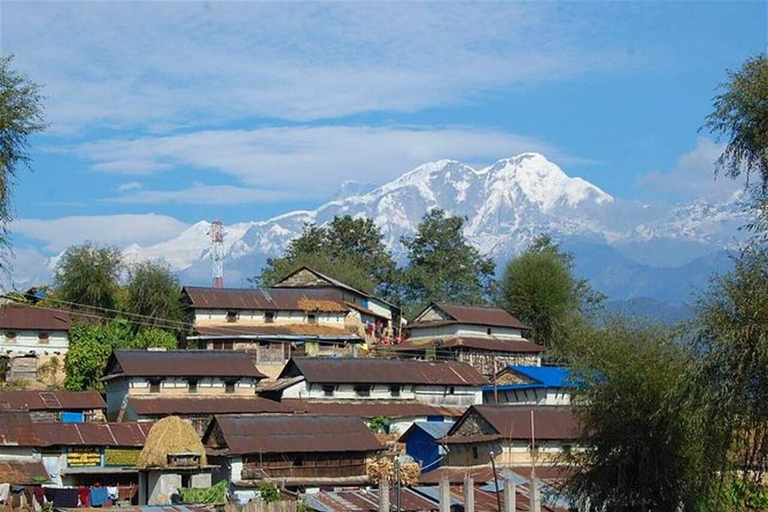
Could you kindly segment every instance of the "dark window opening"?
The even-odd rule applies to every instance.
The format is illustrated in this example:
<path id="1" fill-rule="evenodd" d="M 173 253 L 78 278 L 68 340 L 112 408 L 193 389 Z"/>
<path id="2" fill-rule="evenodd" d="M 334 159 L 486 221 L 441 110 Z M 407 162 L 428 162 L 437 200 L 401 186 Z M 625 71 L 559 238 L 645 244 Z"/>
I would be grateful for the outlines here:
<path id="1" fill-rule="evenodd" d="M 392 397 L 399 397 L 401 394 L 401 387 L 399 386 L 391 386 L 390 389 L 390 393 Z"/>
<path id="2" fill-rule="evenodd" d="M 334 396 L 335 386 L 331 385 L 323 385 L 322 387 L 324 396 L 328 397 L 332 397 Z"/>
<path id="3" fill-rule="evenodd" d="M 16 339 L 17 335 L 15 332 L 6 332 L 5 336 L 7 340 L 12 340 Z"/>
<path id="4" fill-rule="evenodd" d="M 149 389 L 150 393 L 158 393 L 160 392 L 161 382 L 159 379 L 152 379 L 154 380 L 150 380 L 150 385 Z"/>
<path id="5" fill-rule="evenodd" d="M 317 315 L 313 313 L 311 313 L 307 315 L 308 323 L 311 324 L 317 324 Z"/>
<path id="6" fill-rule="evenodd" d="M 357 396 L 362 397 L 369 397 L 370 395 L 371 390 L 371 386 L 355 386 L 355 392 Z"/>
<path id="7" fill-rule="evenodd" d="M 451 386 L 450 388 L 449 386 L 449 394 L 453 395 L 454 393 L 455 395 L 455 387 Z"/>
<path id="8" fill-rule="evenodd" d="M 293 463 L 294 466 L 303 466 L 304 464 L 304 457 L 299 455 L 294 458 Z"/>
<path id="9" fill-rule="evenodd" d="M 237 321 L 239 317 L 239 313 L 236 311 L 228 311 L 226 317 L 226 321 L 232 323 L 230 322 L 235 322 Z"/>
<path id="10" fill-rule="evenodd" d="M 198 387 L 198 381 L 196 380 L 189 380 L 188 383 L 188 389 L 189 393 L 197 393 Z"/>
<path id="11" fill-rule="evenodd" d="M 233 341 L 214 341 L 213 344 L 213 349 L 216 350 L 233 350 Z"/>
<path id="12" fill-rule="evenodd" d="M 491 328 L 487 328 L 487 335 L 491 335 L 492 334 L 492 330 Z"/>
<path id="13" fill-rule="evenodd" d="M 270 311 L 269 312 L 265 312 L 265 323 L 274 323 L 275 317 L 275 313 Z"/>
<path id="14" fill-rule="evenodd" d="M 38 334 L 38 339 L 39 343 L 43 344 L 47 344 L 49 342 L 50 334 L 46 332 L 42 332 Z"/>
<path id="15" fill-rule="evenodd" d="M 225 393 L 235 393 L 235 388 L 236 384 L 235 381 L 226 381 L 225 384 Z"/>
<path id="16" fill-rule="evenodd" d="M 474 459 L 476 459 L 479 457 L 479 453 L 478 448 L 477 446 L 473 446 L 472 449 L 472 454 Z"/>

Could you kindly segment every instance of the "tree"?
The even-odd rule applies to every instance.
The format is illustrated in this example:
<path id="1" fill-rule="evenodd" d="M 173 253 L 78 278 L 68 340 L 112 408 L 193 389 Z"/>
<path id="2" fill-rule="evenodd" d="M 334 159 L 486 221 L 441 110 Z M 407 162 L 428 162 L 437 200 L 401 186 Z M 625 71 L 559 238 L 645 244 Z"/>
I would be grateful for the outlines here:
<path id="1" fill-rule="evenodd" d="M 563 252 L 558 244 L 554 243 L 549 235 L 539 235 L 520 256 L 508 262 L 499 289 L 499 301 L 510 313 L 532 327 L 533 339 L 549 347 L 558 346 L 567 336 L 567 331 L 582 320 L 583 315 L 590 313 L 592 308 L 603 300 L 603 296 L 592 289 L 586 280 L 576 278 L 573 274 L 573 256 L 569 253 Z"/>
<path id="2" fill-rule="evenodd" d="M 182 322 L 181 293 L 181 286 L 178 279 L 167 264 L 148 261 L 133 264 L 129 269 L 123 309 L 137 327 L 142 324 L 163 328 L 172 331 L 180 331 Z"/>
<path id="3" fill-rule="evenodd" d="M 370 293 L 377 292 L 387 297 L 391 296 L 397 267 L 383 242 L 383 234 L 371 219 L 363 218 L 354 218 L 349 215 L 335 218 L 326 226 L 318 226 L 314 224 L 306 224 L 300 236 L 291 241 L 283 257 L 269 259 L 261 275 L 253 280 L 257 285 L 267 287 L 272 285 L 302 266 L 308 266 L 363 291 Z"/>
<path id="4" fill-rule="evenodd" d="M 585 446 L 566 455 L 567 461 L 578 466 L 568 481 L 566 492 L 582 503 L 589 502 L 594 510 L 677 512 L 681 510 L 698 510 L 714 488 L 714 472 L 710 467 L 704 419 L 692 383 L 691 355 L 681 348 L 672 332 L 662 328 L 632 324 L 620 319 L 611 319 L 601 328 L 584 327 L 583 337 L 591 342 L 575 364 L 574 410 L 581 424 Z"/>
<path id="5" fill-rule="evenodd" d="M 43 97 L 40 92 L 40 86 L 11 68 L 12 56 L 0 56 L 0 243 L 7 244 L 7 224 L 11 220 L 10 189 L 20 166 L 29 166 L 31 161 L 28 151 L 29 147 L 29 138 L 45 128 L 43 109 Z"/>
<path id="6" fill-rule="evenodd" d="M 695 349 L 702 356 L 696 384 L 703 390 L 702 408 L 706 410 L 712 426 L 709 442 L 713 450 L 722 455 L 716 467 L 725 474 L 740 475 L 747 486 L 753 488 L 762 482 L 768 471 L 768 248 L 752 245 L 744 250 L 736 261 L 733 271 L 713 278 L 708 293 L 699 298 L 697 305 Z M 725 472 L 735 468 L 736 472 Z"/>
<path id="7" fill-rule="evenodd" d="M 178 348 L 178 341 L 175 335 L 169 331 L 157 328 L 146 328 L 139 331 L 133 339 L 131 346 L 136 349 L 161 348 L 172 350 Z"/>
<path id="8" fill-rule="evenodd" d="M 469 304 L 484 304 L 492 297 L 493 291 L 495 266 L 492 259 L 482 257 L 477 249 L 470 245 L 463 236 L 464 218 L 457 216 L 449 216 L 441 209 L 435 209 L 427 213 L 419 225 L 413 238 L 404 237 L 400 240 L 408 252 L 408 266 L 404 272 L 404 293 L 411 313 L 433 301 L 445 301 Z"/>
<path id="9" fill-rule="evenodd" d="M 115 247 L 97 246 L 89 241 L 81 245 L 72 246 L 67 249 L 57 265 L 55 275 L 55 299 L 75 309 L 95 309 L 101 314 L 106 314 L 105 310 L 112 310 L 116 309 L 120 289 L 118 283 L 123 267 L 121 251 Z"/>
<path id="10" fill-rule="evenodd" d="M 95 389 L 100 391 L 102 387 L 100 380 L 104 373 L 107 361 L 113 350 L 124 348 L 131 348 L 133 341 L 129 322 L 122 320 L 115 320 L 107 324 L 89 323 L 85 324 L 79 323 L 72 326 L 69 335 L 70 341 L 64 365 L 66 375 L 64 385 L 67 390 L 76 391 Z"/>
<path id="11" fill-rule="evenodd" d="M 735 178 L 745 173 L 747 177 L 756 173 L 760 180 L 758 191 L 763 197 L 768 191 L 768 58 L 764 53 L 747 60 L 738 71 L 728 71 L 729 81 L 720 85 L 722 92 L 714 98 L 714 111 L 707 116 L 704 127 L 722 138 L 727 138 L 728 142 L 724 151 L 717 161 L 717 171 L 724 171 L 727 176 Z"/>

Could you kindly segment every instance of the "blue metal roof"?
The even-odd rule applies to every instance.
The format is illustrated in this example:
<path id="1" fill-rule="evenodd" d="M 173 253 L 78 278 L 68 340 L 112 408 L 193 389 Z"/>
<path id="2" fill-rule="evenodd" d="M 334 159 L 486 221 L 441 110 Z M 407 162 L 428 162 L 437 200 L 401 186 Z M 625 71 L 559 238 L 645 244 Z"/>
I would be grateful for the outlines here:
<path id="1" fill-rule="evenodd" d="M 418 421 L 413 424 L 425 431 L 428 435 L 434 439 L 439 439 L 445 436 L 453 425 L 453 422 L 438 422 L 422 421 Z"/>
<path id="2" fill-rule="evenodd" d="M 535 366 L 511 365 L 507 368 L 512 370 L 533 381 L 532 383 L 512 384 L 507 384 L 496 387 L 500 390 L 514 390 L 552 388 L 570 388 L 574 387 L 572 383 L 567 380 L 571 377 L 571 370 L 565 367 L 547 366 Z M 493 390 L 493 386 L 484 386 L 483 391 Z"/>

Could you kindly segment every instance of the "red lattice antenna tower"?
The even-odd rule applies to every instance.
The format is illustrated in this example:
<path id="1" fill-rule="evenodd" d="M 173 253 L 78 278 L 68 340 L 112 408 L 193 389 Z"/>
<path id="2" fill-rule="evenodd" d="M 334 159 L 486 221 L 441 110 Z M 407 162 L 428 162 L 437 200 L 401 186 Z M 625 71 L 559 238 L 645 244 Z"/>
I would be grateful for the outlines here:
<path id="1" fill-rule="evenodd" d="M 224 288 L 223 276 L 224 256 L 224 233 L 223 226 L 220 220 L 215 220 L 212 224 L 209 232 L 210 236 L 210 250 L 212 266 L 212 286 L 215 288 Z"/>

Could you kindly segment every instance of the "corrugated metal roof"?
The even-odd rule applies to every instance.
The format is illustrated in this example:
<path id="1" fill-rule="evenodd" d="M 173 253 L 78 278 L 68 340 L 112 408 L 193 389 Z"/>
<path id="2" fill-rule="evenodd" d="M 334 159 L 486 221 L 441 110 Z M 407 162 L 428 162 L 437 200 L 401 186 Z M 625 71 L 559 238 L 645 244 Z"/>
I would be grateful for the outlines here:
<path id="1" fill-rule="evenodd" d="M 541 406 L 533 407 L 510 405 L 477 405 L 471 407 L 465 414 L 454 426 L 446 439 L 447 440 L 459 429 L 465 418 L 475 412 L 487 420 L 501 438 L 519 440 L 530 440 L 532 435 L 531 426 L 531 412 L 533 412 L 535 428 L 535 439 L 540 440 L 577 440 L 582 436 L 578 420 L 571 408 L 567 407 Z"/>
<path id="2" fill-rule="evenodd" d="M 378 451 L 383 448 L 373 433 L 361 419 L 352 417 L 287 415 L 222 415 L 216 416 L 203 439 L 206 444 L 209 433 L 218 426 L 222 434 L 228 453 L 233 455 L 277 453 L 358 452 Z"/>
<path id="3" fill-rule="evenodd" d="M 107 365 L 107 375 L 105 379 L 121 375 L 132 377 L 248 377 L 260 379 L 267 378 L 254 365 L 250 356 L 244 352 L 225 350 L 177 350 L 169 351 L 130 350 L 126 351 L 114 351 Z"/>
<path id="4" fill-rule="evenodd" d="M 488 337 L 459 337 L 437 338 L 425 340 L 408 340 L 394 348 L 395 351 L 410 352 L 421 352 L 433 347 L 440 349 L 466 348 L 480 351 L 502 353 L 540 353 L 546 350 L 543 346 L 531 341 L 523 340 L 506 340 L 490 336 Z"/>
<path id="5" fill-rule="evenodd" d="M 571 388 L 576 387 L 574 383 L 570 381 L 572 374 L 571 370 L 565 367 L 509 365 L 506 371 L 511 371 L 517 373 L 532 382 L 522 382 L 518 384 L 504 384 L 497 387 L 498 390 L 533 389 L 548 389 Z M 490 391 L 494 388 L 492 386 L 484 388 L 484 390 Z"/>
<path id="6" fill-rule="evenodd" d="M 150 416 L 180 414 L 178 415 L 246 413 L 285 413 L 292 412 L 292 409 L 281 403 L 259 397 L 200 397 L 185 398 L 150 398 L 128 397 L 128 404 L 137 414 Z"/>
<path id="7" fill-rule="evenodd" d="M 0 409 L 7 408 L 23 410 L 74 410 L 105 409 L 107 405 L 98 391 L 43 391 L 21 390 L 5 390 L 0 392 Z"/>
<path id="8" fill-rule="evenodd" d="M 237 336 L 260 335 L 267 336 L 294 335 L 336 336 L 348 341 L 361 341 L 360 337 L 346 329 L 320 324 L 314 324 L 303 323 L 299 324 L 274 324 L 254 326 L 237 324 L 216 326 L 199 326 L 194 328 L 199 336 L 214 336 L 219 337 L 226 336 L 239 337 Z"/>
<path id="9" fill-rule="evenodd" d="M 361 358 L 292 358 L 280 374 L 281 378 L 303 375 L 309 383 L 393 384 L 407 384 L 465 386 L 481 386 L 490 383 L 477 370 L 468 364 L 456 361 L 443 361 L 435 362 L 408 360 Z"/>
<path id="10" fill-rule="evenodd" d="M 29 330 L 52 331 L 68 331 L 71 327 L 71 317 L 69 311 L 38 308 L 31 306 L 5 306 L 0 308 L 0 329 L 9 330 Z"/>
<path id="11" fill-rule="evenodd" d="M 0 411 L 0 446 L 39 446 L 43 445 L 42 441 L 36 437 L 35 433 L 32 428 L 32 423 L 29 412 L 21 411 Z"/>
<path id="12" fill-rule="evenodd" d="M 342 491 L 335 492 L 325 491 L 306 495 L 305 502 L 314 510 L 322 512 L 377 512 L 379 504 L 379 489 L 366 490 Z M 404 488 L 401 493 L 401 511 L 408 512 L 437 511 L 439 507 L 437 503 L 428 499 L 409 488 Z M 390 502 L 391 506 L 395 506 L 394 490 L 391 490 Z"/>
<path id="13" fill-rule="evenodd" d="M 297 413 L 302 413 L 331 416 L 354 416 L 367 419 L 382 416 L 389 418 L 407 418 L 437 416 L 447 416 L 456 417 L 462 414 L 463 410 L 432 406 L 414 401 L 392 401 L 370 400 L 366 401 L 358 400 L 321 401 L 317 400 L 283 399 L 282 403 Z"/>
<path id="14" fill-rule="evenodd" d="M 446 435 L 453 425 L 453 423 L 449 422 L 421 421 L 416 421 L 406 432 L 401 435 L 400 440 L 402 443 L 412 430 L 420 429 L 428 434 L 432 439 L 437 440 L 442 438 Z"/>
<path id="15" fill-rule="evenodd" d="M 408 329 L 416 329 L 448 324 L 455 323 L 496 327 L 504 327 L 518 329 L 527 329 L 531 328 L 523 323 L 503 309 L 497 307 L 475 306 L 471 306 L 439 302 L 432 304 L 418 315 L 415 322 L 408 325 Z M 421 322 L 417 320 L 424 312 L 433 307 L 436 307 L 443 311 L 450 319 L 445 321 L 425 321 Z"/>
<path id="16" fill-rule="evenodd" d="M 294 289 L 290 288 L 250 289 L 221 289 L 202 287 L 187 287 L 182 288 L 192 308 L 209 309 L 242 310 L 303 311 L 345 312 L 349 310 L 342 299 L 341 293 L 332 289 L 320 288 L 314 288 Z"/>
<path id="17" fill-rule="evenodd" d="M 46 446 L 108 446 L 131 447 L 142 447 L 153 423 L 137 423 L 125 422 L 123 423 L 32 423 L 32 429 L 36 437 Z"/>
<path id="18" fill-rule="evenodd" d="M 37 484 L 48 483 L 50 478 L 44 466 L 41 462 L 14 461 L 12 460 L 0 460 L 0 482 L 15 485 L 33 485 Z"/>

